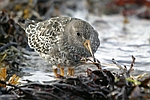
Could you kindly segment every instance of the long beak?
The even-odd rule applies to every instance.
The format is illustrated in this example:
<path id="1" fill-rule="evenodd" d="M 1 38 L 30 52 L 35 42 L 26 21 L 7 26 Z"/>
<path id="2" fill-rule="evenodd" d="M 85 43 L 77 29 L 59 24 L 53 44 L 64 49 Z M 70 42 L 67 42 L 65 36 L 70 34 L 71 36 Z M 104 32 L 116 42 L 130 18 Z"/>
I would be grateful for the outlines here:
<path id="1" fill-rule="evenodd" d="M 91 47 L 90 42 L 90 40 L 86 40 L 84 43 L 84 45 L 89 52 L 91 53 L 92 57 L 94 57 Z"/>

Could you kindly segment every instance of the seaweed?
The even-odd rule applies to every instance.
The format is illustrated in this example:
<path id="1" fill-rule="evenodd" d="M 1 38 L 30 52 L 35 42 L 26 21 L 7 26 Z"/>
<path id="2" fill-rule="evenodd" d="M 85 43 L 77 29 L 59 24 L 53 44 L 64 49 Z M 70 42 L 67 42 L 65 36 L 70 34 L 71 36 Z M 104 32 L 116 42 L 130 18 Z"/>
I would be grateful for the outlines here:
<path id="1" fill-rule="evenodd" d="M 10 87 L 12 88 L 7 89 L 6 88 L 4 93 L 4 89 L 1 89 L 1 93 L 0 98 L 9 98 L 8 94 L 14 99 L 19 99 L 24 100 L 28 99 L 43 100 L 49 99 L 54 100 L 64 100 L 68 99 L 79 100 L 107 100 L 145 100 L 150 99 L 149 92 L 150 87 L 149 86 L 150 78 L 149 76 L 144 78 L 144 80 L 142 74 L 140 77 L 134 78 L 136 77 L 131 75 L 131 73 L 135 62 L 135 58 L 136 57 L 132 56 L 132 61 L 129 69 L 128 71 L 126 67 L 122 67 L 113 57 L 112 62 L 117 65 L 120 69 L 119 71 L 115 73 L 107 70 L 106 69 L 102 69 L 92 70 L 88 68 L 87 70 L 87 74 L 85 75 L 81 74 L 73 77 L 68 77 L 66 76 L 63 78 L 58 79 L 54 81 L 50 81 L 49 84 L 44 84 L 38 83 L 31 81 L 27 81 L 27 83 L 23 85 L 19 86 L 13 85 L 9 83 L 7 83 L 3 80 L 0 81 L 0 83 Z"/>

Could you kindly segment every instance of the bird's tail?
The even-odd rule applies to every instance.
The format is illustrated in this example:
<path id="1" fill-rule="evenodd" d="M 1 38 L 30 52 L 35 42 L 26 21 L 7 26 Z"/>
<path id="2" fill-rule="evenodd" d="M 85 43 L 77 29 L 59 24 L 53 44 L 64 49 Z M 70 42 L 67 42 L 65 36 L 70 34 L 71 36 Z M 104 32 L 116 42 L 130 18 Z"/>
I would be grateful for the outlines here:
<path id="1" fill-rule="evenodd" d="M 28 26 L 30 24 L 34 24 L 35 22 L 35 21 L 27 19 L 20 18 L 18 22 L 18 25 L 22 27 L 20 28 L 23 28 L 25 30 Z"/>
<path id="2" fill-rule="evenodd" d="M 38 44 L 41 43 L 36 41 L 39 41 L 38 37 L 35 31 L 36 31 L 35 28 L 34 26 L 33 28 L 34 25 L 35 26 L 36 22 L 32 20 L 26 19 L 21 18 L 21 20 L 20 18 L 18 22 L 19 26 L 20 26 L 24 29 L 28 38 L 28 43 L 31 49 L 32 48 L 33 48 L 37 51 L 41 50 L 38 48 L 42 48 L 39 46 L 42 46 Z M 28 27 L 29 26 L 31 25 L 32 27 Z"/>

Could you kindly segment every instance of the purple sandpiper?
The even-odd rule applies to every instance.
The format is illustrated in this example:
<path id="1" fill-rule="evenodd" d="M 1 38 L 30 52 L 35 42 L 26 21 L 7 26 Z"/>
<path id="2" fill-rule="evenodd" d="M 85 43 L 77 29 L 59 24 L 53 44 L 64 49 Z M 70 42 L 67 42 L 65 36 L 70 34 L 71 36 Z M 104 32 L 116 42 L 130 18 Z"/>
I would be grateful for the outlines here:
<path id="1" fill-rule="evenodd" d="M 79 57 L 89 57 L 94 56 L 94 54 L 97 50 L 100 44 L 100 41 L 98 37 L 98 32 L 87 22 L 80 19 L 68 17 L 54 17 L 47 20 L 40 22 L 36 22 L 32 20 L 26 20 L 24 24 L 20 23 L 20 26 L 24 29 L 28 36 L 28 42 L 29 46 L 35 50 L 38 54 L 52 65 L 54 69 L 56 69 L 56 66 L 61 66 L 61 73 L 62 77 L 64 74 L 63 69 L 64 71 L 64 67 L 68 67 L 68 75 L 72 76 L 74 73 L 74 66 L 76 66 L 79 64 L 81 64 L 80 60 L 81 58 Z M 54 71 L 55 76 L 57 76 L 57 70 L 55 70 Z"/>

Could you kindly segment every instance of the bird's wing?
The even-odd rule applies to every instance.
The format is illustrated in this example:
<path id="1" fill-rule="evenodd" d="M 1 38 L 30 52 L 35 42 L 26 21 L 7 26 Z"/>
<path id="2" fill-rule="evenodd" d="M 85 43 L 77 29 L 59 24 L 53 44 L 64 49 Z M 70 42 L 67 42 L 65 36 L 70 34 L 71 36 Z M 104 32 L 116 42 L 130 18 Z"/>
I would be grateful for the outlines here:
<path id="1" fill-rule="evenodd" d="M 28 35 L 28 42 L 30 47 L 35 49 L 37 51 L 41 53 L 41 52 L 46 54 L 57 50 L 59 49 L 58 46 L 59 43 L 61 38 L 63 35 L 64 30 L 65 26 L 65 23 L 69 22 L 68 21 L 65 17 L 64 19 L 57 17 L 56 17 L 45 21 L 36 23 L 35 24 L 33 23 L 28 25 L 28 26 L 25 30 Z"/>

